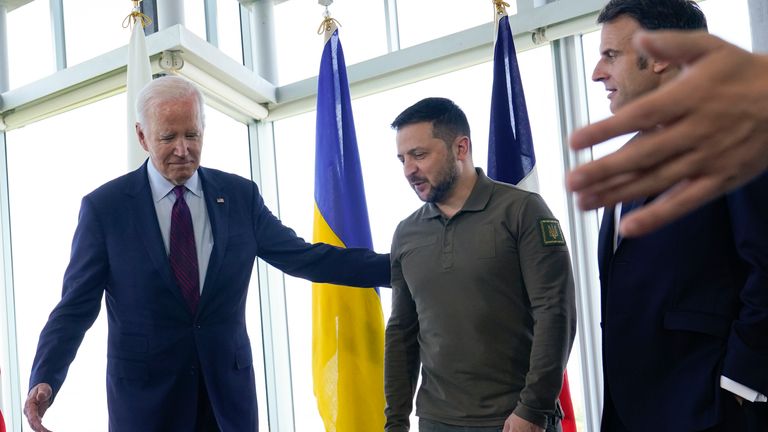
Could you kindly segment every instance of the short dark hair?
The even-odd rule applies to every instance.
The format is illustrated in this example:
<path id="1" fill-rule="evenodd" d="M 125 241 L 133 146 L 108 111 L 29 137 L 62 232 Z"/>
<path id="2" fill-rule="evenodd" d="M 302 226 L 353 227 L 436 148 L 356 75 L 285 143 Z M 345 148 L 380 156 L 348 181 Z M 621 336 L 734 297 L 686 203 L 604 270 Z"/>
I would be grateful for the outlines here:
<path id="1" fill-rule="evenodd" d="M 452 145 L 455 138 L 461 135 L 470 137 L 470 127 L 465 113 L 452 101 L 446 98 L 436 97 L 428 97 L 420 101 L 409 107 L 399 114 L 391 124 L 392 129 L 398 130 L 405 126 L 417 123 L 428 122 L 432 123 L 433 137 L 443 140 L 448 146 Z"/>
<path id="2" fill-rule="evenodd" d="M 647 30 L 707 30 L 707 23 L 706 18 L 697 4 L 691 0 L 610 0 L 601 11 L 596 22 L 600 24 L 607 23 L 623 16 L 628 16 L 638 21 L 641 27 Z"/>

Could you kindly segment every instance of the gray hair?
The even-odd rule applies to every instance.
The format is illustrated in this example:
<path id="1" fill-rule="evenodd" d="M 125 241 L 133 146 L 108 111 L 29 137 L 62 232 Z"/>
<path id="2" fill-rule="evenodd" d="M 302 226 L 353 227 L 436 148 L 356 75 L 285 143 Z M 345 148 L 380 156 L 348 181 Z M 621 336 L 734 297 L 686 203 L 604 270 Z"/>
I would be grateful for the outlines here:
<path id="1" fill-rule="evenodd" d="M 195 84 L 184 78 L 177 76 L 170 75 L 157 78 L 153 80 L 142 88 L 137 97 L 135 108 L 137 122 L 144 126 L 147 116 L 150 111 L 157 103 L 165 101 L 183 98 L 191 96 L 195 98 L 197 102 L 201 126 L 204 127 L 205 123 L 204 107 L 205 103 L 203 94 Z"/>

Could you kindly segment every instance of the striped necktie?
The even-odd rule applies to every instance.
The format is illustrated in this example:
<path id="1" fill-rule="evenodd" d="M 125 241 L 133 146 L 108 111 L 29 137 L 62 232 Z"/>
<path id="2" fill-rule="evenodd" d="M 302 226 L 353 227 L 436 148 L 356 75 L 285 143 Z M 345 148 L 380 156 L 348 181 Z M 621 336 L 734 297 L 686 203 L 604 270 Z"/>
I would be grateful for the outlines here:
<path id="1" fill-rule="evenodd" d="M 173 192 L 176 197 L 171 214 L 170 247 L 170 264 L 179 288 L 191 311 L 194 315 L 200 296 L 198 262 L 191 215 L 189 208 L 184 198 L 185 186 L 179 185 L 174 187 Z"/>

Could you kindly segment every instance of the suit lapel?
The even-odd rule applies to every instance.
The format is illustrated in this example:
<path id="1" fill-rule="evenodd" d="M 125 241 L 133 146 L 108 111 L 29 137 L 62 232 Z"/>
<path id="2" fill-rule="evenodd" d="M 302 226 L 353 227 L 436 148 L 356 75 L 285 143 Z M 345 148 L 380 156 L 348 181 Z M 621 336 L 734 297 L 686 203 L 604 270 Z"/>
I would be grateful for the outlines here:
<path id="1" fill-rule="evenodd" d="M 609 278 L 610 264 L 614 254 L 613 243 L 614 222 L 615 206 L 604 207 L 602 220 L 600 225 L 598 243 L 598 259 L 601 302 L 601 317 L 605 320 L 605 308 L 608 288 L 607 283 Z M 601 322 L 601 329 L 604 324 Z"/>
<path id="2" fill-rule="evenodd" d="M 228 221 L 230 198 L 223 190 L 214 173 L 207 169 L 201 167 L 198 171 L 201 179 L 203 190 L 206 208 L 211 227 L 214 242 L 206 274 L 199 306 L 198 311 L 205 305 L 206 299 L 215 294 L 213 293 L 215 284 L 214 282 L 222 265 L 224 253 L 226 249 L 228 236 Z"/>
<path id="3" fill-rule="evenodd" d="M 635 209 L 633 208 L 640 207 L 636 200 L 632 200 L 634 201 L 629 201 L 625 203 L 622 203 L 620 219 L 624 217 L 624 215 Z M 616 246 L 615 248 L 617 252 L 622 243 L 624 239 L 622 235 L 616 233 Z M 617 230 L 619 228 L 614 225 L 614 230 Z M 614 223 L 615 221 L 615 213 L 614 215 Z"/>
<path id="4" fill-rule="evenodd" d="M 627 213 L 643 206 L 651 199 L 649 198 L 641 198 L 636 200 L 630 201 L 631 210 L 626 210 L 622 205 L 622 216 Z M 616 251 L 618 251 L 622 244 L 623 244 L 624 240 L 623 236 L 619 235 L 617 238 Z"/>
<path id="5" fill-rule="evenodd" d="M 172 275 L 168 258 L 160 229 L 149 183 L 146 165 L 146 161 L 142 167 L 132 173 L 132 178 L 127 193 L 130 197 L 126 211 L 132 212 L 133 229 L 139 239 L 140 238 L 150 258 L 152 264 L 160 275 L 165 285 L 179 300 L 182 304 L 186 304 Z"/>
<path id="6" fill-rule="evenodd" d="M 598 243 L 598 262 L 600 274 L 603 275 L 607 270 L 609 262 L 613 254 L 613 245 L 614 217 L 615 207 L 611 206 L 612 207 L 605 207 L 603 214 L 602 221 L 600 225 Z"/>

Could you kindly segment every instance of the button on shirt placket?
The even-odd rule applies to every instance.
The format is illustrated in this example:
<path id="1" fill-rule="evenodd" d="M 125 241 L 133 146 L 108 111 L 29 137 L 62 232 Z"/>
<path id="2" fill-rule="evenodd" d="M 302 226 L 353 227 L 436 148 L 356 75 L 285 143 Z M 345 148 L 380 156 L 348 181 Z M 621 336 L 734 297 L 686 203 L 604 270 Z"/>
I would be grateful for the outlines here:
<path id="1" fill-rule="evenodd" d="M 443 270 L 448 270 L 452 268 L 454 260 L 454 225 L 453 219 L 448 219 L 442 218 L 441 222 L 443 223 L 442 241 L 441 252 L 441 262 Z"/>

